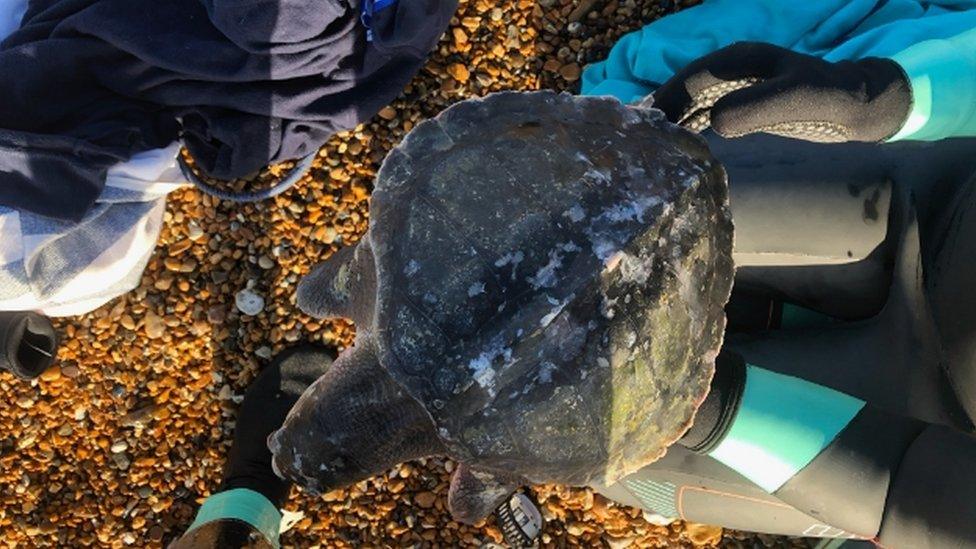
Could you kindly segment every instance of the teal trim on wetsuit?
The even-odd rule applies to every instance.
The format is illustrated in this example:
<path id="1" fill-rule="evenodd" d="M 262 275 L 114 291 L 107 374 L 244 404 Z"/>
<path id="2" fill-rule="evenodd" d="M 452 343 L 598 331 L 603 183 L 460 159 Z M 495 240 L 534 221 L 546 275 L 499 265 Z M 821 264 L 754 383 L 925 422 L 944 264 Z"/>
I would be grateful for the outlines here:
<path id="1" fill-rule="evenodd" d="M 915 45 L 891 57 L 904 68 L 909 78 L 913 93 L 913 108 L 906 123 L 898 134 L 892 137 L 891 141 L 908 139 L 925 140 L 935 140 L 948 136 L 976 135 L 976 29 L 948 39 L 929 40 Z"/>
<path id="2" fill-rule="evenodd" d="M 243 488 L 238 488 L 214 494 L 207 498 L 198 511 L 196 518 L 186 532 L 189 532 L 202 525 L 211 522 L 224 519 L 231 519 L 238 520 L 248 523 L 261 533 L 275 548 L 279 547 L 279 532 L 282 515 L 270 500 L 258 492 Z"/>
<path id="3" fill-rule="evenodd" d="M 745 387 L 736 416 L 722 441 L 708 455 L 735 470 L 768 492 L 775 491 L 813 460 L 862 409 L 864 401 L 816 384 L 749 365 L 746 374 Z"/>
<path id="4" fill-rule="evenodd" d="M 788 303 L 783 303 L 779 329 L 785 329 L 823 327 L 837 322 L 837 319 L 828 315 L 796 305 Z"/>
<path id="5" fill-rule="evenodd" d="M 833 61 L 862 58 L 871 56 L 892 58 L 905 68 L 917 97 L 914 110 L 904 130 L 897 135 L 897 139 L 938 139 L 943 137 L 976 135 L 976 103 L 973 99 L 976 77 L 976 0 L 819 0 L 815 2 L 784 2 L 780 0 L 706 0 L 703 4 L 663 18 L 621 38 L 605 60 L 588 66 L 583 74 L 581 92 L 586 95 L 612 95 L 624 102 L 632 102 L 649 94 L 691 61 L 737 41 L 763 41 Z"/>

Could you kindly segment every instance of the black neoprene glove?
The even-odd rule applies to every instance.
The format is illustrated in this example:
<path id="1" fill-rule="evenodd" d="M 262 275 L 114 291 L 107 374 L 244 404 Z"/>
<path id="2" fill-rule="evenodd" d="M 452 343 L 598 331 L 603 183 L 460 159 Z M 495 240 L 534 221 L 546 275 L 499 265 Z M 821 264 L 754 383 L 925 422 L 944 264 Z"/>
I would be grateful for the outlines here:
<path id="1" fill-rule="evenodd" d="M 50 322 L 46 317 L 30 312 L 0 312 L 0 369 L 8 370 L 21 379 L 32 379 L 38 376 L 53 363 L 57 348 L 57 336 Z"/>
<path id="2" fill-rule="evenodd" d="M 290 484 L 275 475 L 272 466 L 272 455 L 267 445 L 268 436 L 280 427 L 288 413 L 303 392 L 329 368 L 336 355 L 333 350 L 311 345 L 303 345 L 283 351 L 261 372 L 248 389 L 238 413 L 233 442 L 220 491 L 242 488 L 253 490 L 267 497 L 279 509 L 287 497 Z"/>
<path id="3" fill-rule="evenodd" d="M 818 142 L 884 141 L 898 132 L 906 120 L 912 105 L 911 87 L 901 67 L 892 60 L 876 58 L 831 63 L 822 59 L 764 43 L 740 42 L 698 59 L 679 72 L 654 93 L 654 106 L 663 110 L 669 119 L 699 132 L 710 125 L 721 136 L 732 137 L 761 132 Z"/>

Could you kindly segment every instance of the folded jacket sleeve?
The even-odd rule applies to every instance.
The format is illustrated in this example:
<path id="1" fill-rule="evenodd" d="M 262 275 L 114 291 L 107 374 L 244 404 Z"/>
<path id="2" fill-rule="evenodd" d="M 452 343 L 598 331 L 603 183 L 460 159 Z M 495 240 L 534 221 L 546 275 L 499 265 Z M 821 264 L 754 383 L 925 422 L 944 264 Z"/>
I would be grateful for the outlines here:
<path id="1" fill-rule="evenodd" d="M 738 41 L 762 41 L 785 47 L 791 46 L 843 8 L 847 0 L 823 0 L 816 2 L 783 2 L 779 0 L 712 0 L 695 7 L 667 16 L 623 37 L 611 50 L 606 60 L 589 65 L 582 75 L 581 93 L 585 95 L 612 95 L 624 102 L 632 102 L 649 94 L 679 70 L 695 59 Z"/>
<path id="2" fill-rule="evenodd" d="M 891 57 L 904 69 L 912 88 L 913 106 L 905 125 L 891 140 L 935 140 L 952 137 L 976 136 L 976 28 L 947 39 L 936 39 L 919 42 L 896 54 Z"/>

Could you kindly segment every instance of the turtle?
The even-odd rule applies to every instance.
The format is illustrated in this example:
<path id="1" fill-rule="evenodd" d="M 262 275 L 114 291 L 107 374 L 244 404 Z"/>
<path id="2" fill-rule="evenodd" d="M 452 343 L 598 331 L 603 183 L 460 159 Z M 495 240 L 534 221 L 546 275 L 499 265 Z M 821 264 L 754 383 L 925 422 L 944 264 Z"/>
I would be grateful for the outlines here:
<path id="1" fill-rule="evenodd" d="M 470 524 L 483 518 L 522 484 L 551 482 L 571 485 L 608 484 L 656 460 L 687 430 L 707 392 L 724 334 L 726 304 L 733 283 L 732 230 L 726 174 L 700 137 L 667 121 L 658 109 L 627 106 L 610 97 L 584 97 L 552 92 L 501 92 L 455 104 L 416 127 L 384 158 L 371 196 L 369 229 L 356 245 L 337 252 L 301 280 L 296 300 L 303 311 L 318 318 L 347 317 L 356 324 L 356 339 L 329 370 L 307 390 L 269 442 L 276 472 L 313 492 L 324 492 L 365 479 L 404 461 L 437 454 L 458 461 L 447 500 L 454 518 Z"/>

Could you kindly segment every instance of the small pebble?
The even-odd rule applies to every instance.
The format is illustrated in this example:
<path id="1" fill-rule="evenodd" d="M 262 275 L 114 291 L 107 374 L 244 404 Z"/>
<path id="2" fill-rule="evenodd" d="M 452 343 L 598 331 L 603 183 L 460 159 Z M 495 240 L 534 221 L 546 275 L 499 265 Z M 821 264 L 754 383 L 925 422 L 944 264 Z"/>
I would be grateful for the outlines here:
<path id="1" fill-rule="evenodd" d="M 428 491 L 417 494 L 414 498 L 415 503 L 422 508 L 429 508 L 433 506 L 436 500 L 436 495 Z"/>
<path id="2" fill-rule="evenodd" d="M 207 318 L 210 323 L 217 325 L 223 324 L 226 317 L 225 309 L 221 306 L 215 306 L 208 309 L 207 314 Z"/>
<path id="3" fill-rule="evenodd" d="M 235 297 L 235 304 L 238 310 L 245 315 L 254 316 L 260 314 L 264 308 L 264 298 L 251 290 L 245 289 L 238 292 Z"/>
<path id="4" fill-rule="evenodd" d="M 470 77 L 470 73 L 468 69 L 463 64 L 455 63 L 448 66 L 447 71 L 450 76 L 459 82 L 464 83 L 468 81 Z"/>
<path id="5" fill-rule="evenodd" d="M 125 453 L 115 453 L 117 454 L 112 454 L 112 458 L 118 468 L 122 470 L 126 470 L 130 467 L 131 461 Z"/>
<path id="6" fill-rule="evenodd" d="M 571 63 L 561 67 L 559 70 L 560 75 L 566 80 L 570 82 L 573 82 L 579 79 L 581 72 L 579 65 L 575 63 Z"/>
<path id="7" fill-rule="evenodd" d="M 157 339 L 162 338 L 166 330 L 166 326 L 161 317 L 160 317 L 151 310 L 146 313 L 144 320 L 144 329 L 147 337 L 151 339 Z"/>
<path id="8" fill-rule="evenodd" d="M 61 378 L 62 374 L 61 367 L 54 365 L 45 370 L 40 376 L 40 379 L 45 382 L 52 382 L 56 381 Z"/>
<path id="9" fill-rule="evenodd" d="M 566 526 L 566 532 L 573 536 L 578 537 L 582 535 L 586 532 L 584 525 L 578 522 L 572 522 Z"/>
<path id="10" fill-rule="evenodd" d="M 203 230 L 194 222 L 192 222 L 188 225 L 187 230 L 188 238 L 192 241 L 197 241 L 201 239 L 205 234 Z"/>

